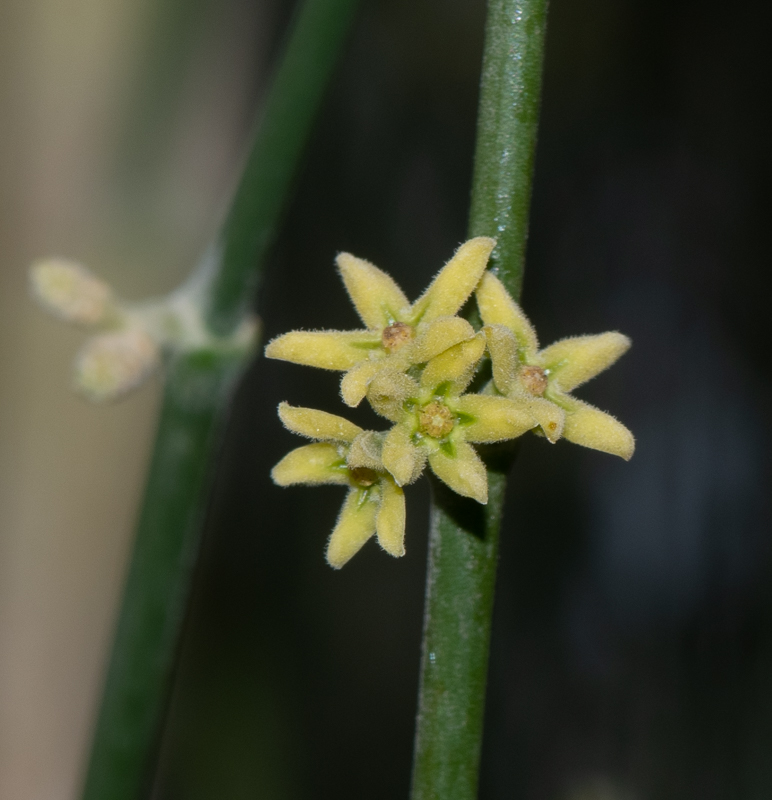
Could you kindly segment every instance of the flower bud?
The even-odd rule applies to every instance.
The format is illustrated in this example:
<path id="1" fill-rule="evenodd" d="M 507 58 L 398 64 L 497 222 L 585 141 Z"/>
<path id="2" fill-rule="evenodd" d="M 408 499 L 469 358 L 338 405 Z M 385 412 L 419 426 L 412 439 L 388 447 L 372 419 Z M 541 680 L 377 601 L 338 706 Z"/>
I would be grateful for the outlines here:
<path id="1" fill-rule="evenodd" d="M 84 267 L 76 262 L 60 259 L 48 259 L 34 263 L 30 271 L 30 278 L 32 290 L 35 297 L 42 306 L 63 320 L 84 325 L 94 325 L 104 321 L 113 307 L 112 291 L 107 284 L 93 275 Z"/>
<path id="2" fill-rule="evenodd" d="M 143 329 L 135 327 L 97 336 L 86 342 L 76 359 L 75 368 L 75 382 L 80 391 L 94 401 L 107 401 L 119 398 L 142 383 L 160 365 L 160 351 L 156 343 Z"/>

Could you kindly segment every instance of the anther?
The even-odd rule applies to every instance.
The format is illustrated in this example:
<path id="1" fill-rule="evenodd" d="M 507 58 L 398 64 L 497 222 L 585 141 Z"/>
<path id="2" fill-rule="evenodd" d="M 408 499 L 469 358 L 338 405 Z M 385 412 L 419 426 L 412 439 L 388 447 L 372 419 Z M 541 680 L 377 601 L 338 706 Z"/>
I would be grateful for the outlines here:
<path id="1" fill-rule="evenodd" d="M 548 381 L 546 372 L 542 367 L 527 365 L 520 370 L 520 379 L 525 389 L 533 395 L 542 396 L 548 387 Z"/>
<path id="2" fill-rule="evenodd" d="M 412 339 L 413 335 L 413 331 L 410 325 L 402 322 L 395 322 L 384 329 L 382 333 L 382 344 L 385 350 L 390 353 L 394 352 L 402 347 Z"/>

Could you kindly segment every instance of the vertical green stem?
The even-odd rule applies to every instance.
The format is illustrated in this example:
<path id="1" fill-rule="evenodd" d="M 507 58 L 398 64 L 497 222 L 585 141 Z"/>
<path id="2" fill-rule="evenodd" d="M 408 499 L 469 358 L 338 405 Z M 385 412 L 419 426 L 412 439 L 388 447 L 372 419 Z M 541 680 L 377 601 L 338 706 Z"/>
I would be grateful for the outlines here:
<path id="1" fill-rule="evenodd" d="M 251 352 L 226 353 L 221 349 L 203 348 L 174 357 L 168 365 L 163 404 L 132 557 L 86 777 L 83 800 L 136 800 L 149 790 L 157 741 L 167 700 L 193 571 L 197 557 L 213 461 L 232 389 Z M 353 17 L 357 0 L 306 0 L 299 9 L 237 192 L 218 240 L 217 269 L 205 301 L 208 323 L 213 334 L 233 332 L 245 318 L 262 268 L 262 264 L 325 89 Z"/>
<path id="2" fill-rule="evenodd" d="M 420 688 L 411 800 L 473 800 L 477 791 L 499 533 L 511 452 L 498 453 L 495 461 L 489 457 L 489 503 L 483 508 L 435 485 L 432 509 Z M 485 235 L 497 238 L 491 267 L 515 297 L 519 298 L 522 283 L 540 96 L 547 0 L 489 0 L 469 231 L 471 236 Z"/>

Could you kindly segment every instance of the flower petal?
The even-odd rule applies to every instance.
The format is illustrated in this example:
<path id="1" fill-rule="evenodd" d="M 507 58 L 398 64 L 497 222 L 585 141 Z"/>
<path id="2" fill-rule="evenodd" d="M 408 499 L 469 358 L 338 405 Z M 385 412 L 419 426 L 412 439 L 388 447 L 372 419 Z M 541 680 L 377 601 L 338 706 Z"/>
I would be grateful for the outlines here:
<path id="1" fill-rule="evenodd" d="M 341 382 L 341 395 L 344 403 L 350 407 L 357 407 L 366 394 L 368 386 L 373 377 L 383 368 L 383 360 L 370 360 L 359 363 L 345 374 Z"/>
<path id="2" fill-rule="evenodd" d="M 453 405 L 453 410 L 469 417 L 470 421 L 461 421 L 464 440 L 471 442 L 494 442 L 517 438 L 537 424 L 534 418 L 524 406 L 508 398 L 474 394 L 468 394 L 459 398 Z"/>
<path id="3" fill-rule="evenodd" d="M 293 432 L 313 439 L 346 442 L 352 442 L 357 435 L 362 433 L 362 429 L 353 423 L 341 417 L 320 410 L 301 407 L 293 407 L 283 401 L 278 408 L 279 417 L 287 429 Z"/>
<path id="4" fill-rule="evenodd" d="M 496 241 L 487 237 L 476 237 L 462 244 L 451 259 L 436 276 L 426 291 L 414 304 L 411 310 L 415 321 L 430 321 L 443 316 L 456 314 L 476 287 L 487 265 L 488 259 Z"/>
<path id="5" fill-rule="evenodd" d="M 445 350 L 465 340 L 470 339 L 475 335 L 474 329 L 465 319 L 454 316 L 449 316 L 435 319 L 425 327 L 416 338 L 409 352 L 410 361 L 415 364 L 425 363 Z"/>
<path id="6" fill-rule="evenodd" d="M 329 540 L 326 556 L 328 562 L 334 569 L 339 569 L 352 558 L 375 532 L 376 526 L 375 522 L 378 504 L 368 498 L 364 490 L 353 490 L 349 491 L 335 527 Z"/>
<path id="7" fill-rule="evenodd" d="M 490 272 L 485 272 L 476 291 L 476 297 L 482 320 L 487 325 L 503 324 L 512 331 L 516 337 L 519 345 L 529 356 L 534 355 L 538 349 L 538 342 L 535 330 L 521 308 L 509 294 L 499 279 Z"/>
<path id="8" fill-rule="evenodd" d="M 610 366 L 629 349 L 631 342 L 627 336 L 617 332 L 608 332 L 598 335 L 571 337 L 556 342 L 539 353 L 538 359 L 542 366 L 550 370 L 550 380 L 556 381 L 560 390 L 567 392 L 591 379 Z"/>
<path id="9" fill-rule="evenodd" d="M 364 468 L 378 471 L 383 469 L 381 454 L 384 434 L 372 431 L 362 431 L 355 439 L 351 445 L 346 460 L 349 467 L 353 469 Z"/>
<path id="10" fill-rule="evenodd" d="M 340 274 L 349 295 L 359 315 L 368 328 L 380 330 L 395 321 L 402 320 L 408 313 L 410 304 L 400 288 L 390 276 L 371 263 L 347 253 L 340 253 L 336 259 Z"/>
<path id="11" fill-rule="evenodd" d="M 394 478 L 398 486 L 403 486 L 416 480 L 423 468 L 424 460 L 421 453 L 411 440 L 409 435 L 403 426 L 395 425 L 387 434 L 383 442 L 382 457 L 383 465 Z"/>
<path id="12" fill-rule="evenodd" d="M 287 486 L 297 484 L 349 484 L 348 473 L 344 466 L 345 462 L 335 446 L 329 443 L 314 443 L 297 448 L 289 453 L 272 469 L 271 476 L 274 482 L 280 486 Z"/>
<path id="13" fill-rule="evenodd" d="M 405 554 L 404 542 L 406 513 L 404 493 L 388 475 L 380 481 L 381 499 L 380 506 L 376 518 L 376 527 L 377 539 L 382 548 L 392 556 L 399 557 Z"/>
<path id="14" fill-rule="evenodd" d="M 380 335 L 364 331 L 293 331 L 275 338 L 266 346 L 265 353 L 266 357 L 288 361 L 299 364 L 331 370 L 348 370 L 368 357 L 369 352 L 381 345 Z"/>
<path id="15" fill-rule="evenodd" d="M 568 395 L 562 395 L 559 400 L 567 411 L 563 435 L 565 439 L 583 446 L 619 456 L 627 461 L 632 457 L 635 446 L 634 437 L 628 429 L 611 415 Z"/>
<path id="16" fill-rule="evenodd" d="M 404 373 L 386 370 L 381 372 L 373 379 L 368 388 L 367 399 L 375 412 L 393 422 L 399 422 L 404 418 L 405 414 L 403 403 L 410 398 L 416 398 L 420 390 L 417 382 Z"/>
<path id="17" fill-rule="evenodd" d="M 452 392 L 459 393 L 463 391 L 472 379 L 476 367 L 485 350 L 485 335 L 479 332 L 475 337 L 449 348 L 428 362 L 421 376 L 421 386 L 432 389 L 448 383 Z"/>
<path id="18" fill-rule="evenodd" d="M 525 392 L 509 396 L 516 402 L 522 403 L 535 420 L 548 440 L 553 443 L 560 439 L 563 433 L 566 415 L 563 409 L 546 398 L 533 396 Z"/>
<path id="19" fill-rule="evenodd" d="M 453 453 L 449 454 L 444 447 L 429 455 L 429 463 L 433 472 L 454 491 L 463 496 L 469 497 L 483 504 L 487 503 L 488 490 L 486 469 L 473 447 L 465 442 L 454 442 Z"/>
<path id="20" fill-rule="evenodd" d="M 483 330 L 486 337 L 488 349 L 491 359 L 494 384 L 501 393 L 508 394 L 514 388 L 516 375 L 519 365 L 517 340 L 513 332 L 506 326 L 499 324 L 486 325 Z"/>

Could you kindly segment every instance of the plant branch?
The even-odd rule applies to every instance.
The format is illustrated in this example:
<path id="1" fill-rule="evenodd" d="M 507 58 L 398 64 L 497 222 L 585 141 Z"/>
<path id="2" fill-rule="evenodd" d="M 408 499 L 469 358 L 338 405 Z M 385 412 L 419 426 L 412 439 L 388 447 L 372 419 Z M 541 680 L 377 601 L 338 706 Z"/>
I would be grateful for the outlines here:
<path id="1" fill-rule="evenodd" d="M 422 659 L 411 800 L 474 800 L 477 792 L 499 534 L 506 489 L 506 473 L 513 457 L 511 447 L 488 453 L 489 502 L 485 508 L 445 491 L 435 481 L 433 491 Z M 521 293 L 540 96 L 547 0 L 489 0 L 469 230 L 470 236 L 490 236 L 497 239 L 491 267 L 516 299 Z"/>
<path id="2" fill-rule="evenodd" d="M 167 367 L 163 404 L 129 571 L 86 777 L 83 800 L 135 800 L 149 791 L 157 745 L 200 542 L 211 474 L 233 387 L 252 352 L 204 348 L 171 357 Z M 357 0 L 305 0 L 294 20 L 283 59 L 278 70 L 239 185 L 216 246 L 216 269 L 205 299 L 209 329 L 216 335 L 230 335 L 247 318 L 264 260 L 324 92 L 353 17 Z"/>

